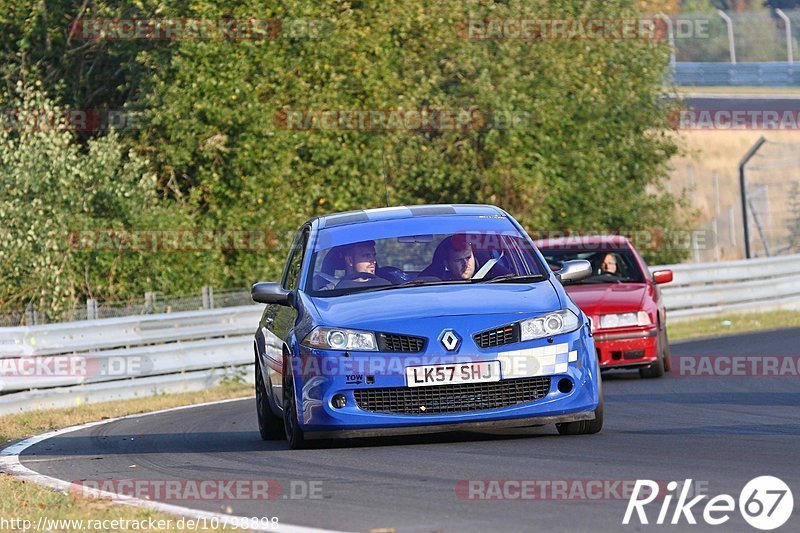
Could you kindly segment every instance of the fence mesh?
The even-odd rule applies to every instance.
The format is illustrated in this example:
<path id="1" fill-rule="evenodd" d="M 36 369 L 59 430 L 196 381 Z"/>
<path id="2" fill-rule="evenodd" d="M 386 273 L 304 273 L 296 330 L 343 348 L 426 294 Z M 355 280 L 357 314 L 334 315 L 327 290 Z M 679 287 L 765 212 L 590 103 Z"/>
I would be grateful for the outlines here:
<path id="1" fill-rule="evenodd" d="M 767 141 L 750 161 L 746 168 L 746 178 L 748 203 L 750 243 L 753 256 L 768 256 L 800 252 L 800 236 L 797 229 L 800 224 L 800 160 L 800 144 Z"/>
<path id="2" fill-rule="evenodd" d="M 738 62 L 762 62 L 787 61 L 788 55 L 786 33 L 786 22 L 776 12 L 768 10 L 737 12 L 726 12 L 731 20 L 735 53 Z M 669 16 L 672 21 L 676 60 L 687 62 L 727 62 L 731 59 L 727 24 L 717 11 L 710 12 L 682 13 Z M 800 9 L 782 10 L 789 20 L 792 50 L 796 60 L 800 60 Z"/>
<path id="3" fill-rule="evenodd" d="M 717 13 L 684 13 L 670 17 L 673 27 L 676 61 L 701 62 L 705 61 L 726 62 L 730 59 L 727 28 L 723 19 Z"/>
<path id="4" fill-rule="evenodd" d="M 753 13 L 729 13 L 732 22 L 737 61 L 747 62 L 768 61 L 787 61 L 787 53 L 785 35 L 785 24 L 782 19 L 775 14 L 767 12 L 757 12 Z"/>
<path id="5" fill-rule="evenodd" d="M 31 306 L 24 311 L 4 315 L 0 315 L 0 327 L 10 327 L 22 325 L 37 325 L 52 322 L 65 322 L 86 320 L 92 318 L 109 318 L 139 315 L 188 311 L 249 305 L 254 305 L 249 290 L 240 289 L 217 290 L 217 291 L 205 289 L 195 294 L 163 295 L 156 293 L 148 293 L 138 300 L 122 302 L 107 302 L 99 301 L 94 304 L 90 303 L 72 310 L 62 316 L 48 317 Z"/>
<path id="6" fill-rule="evenodd" d="M 751 257 L 761 257 L 800 253 L 800 142 L 776 142 L 768 139 L 745 167 L 748 223 Z M 685 162 L 674 168 L 670 182 L 673 192 L 688 189 L 692 206 L 699 214 L 697 232 L 710 237 L 693 244 L 690 260 L 696 262 L 708 262 L 741 259 L 745 257 L 744 234 L 742 219 L 742 202 L 738 169 L 730 164 L 726 170 L 715 171 L 693 163 Z M 736 156 L 743 156 L 751 143 L 740 145 L 741 150 Z"/>

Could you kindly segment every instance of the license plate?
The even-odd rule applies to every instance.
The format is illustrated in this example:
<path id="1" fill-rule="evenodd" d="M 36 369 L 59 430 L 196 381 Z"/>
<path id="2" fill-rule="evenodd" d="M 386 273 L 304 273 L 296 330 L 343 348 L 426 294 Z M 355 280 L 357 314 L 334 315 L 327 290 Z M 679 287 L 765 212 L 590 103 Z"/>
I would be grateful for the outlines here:
<path id="1" fill-rule="evenodd" d="M 405 368 L 407 387 L 415 387 L 439 385 L 457 383 L 471 383 L 492 382 L 500 380 L 500 361 L 488 361 L 485 362 L 458 363 L 409 367 Z"/>

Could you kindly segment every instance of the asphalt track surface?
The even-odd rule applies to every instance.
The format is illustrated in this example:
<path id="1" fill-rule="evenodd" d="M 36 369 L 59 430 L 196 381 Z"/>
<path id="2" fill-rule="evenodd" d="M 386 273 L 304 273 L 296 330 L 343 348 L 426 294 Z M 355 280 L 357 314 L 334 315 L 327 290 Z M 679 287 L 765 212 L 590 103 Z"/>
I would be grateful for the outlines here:
<path id="1" fill-rule="evenodd" d="M 800 111 L 800 95 L 792 97 L 768 96 L 725 97 L 725 95 L 715 95 L 707 98 L 694 95 L 684 100 L 684 105 L 689 113 L 680 115 L 679 127 L 691 129 L 750 129 L 763 131 L 778 130 L 790 130 L 797 131 Z"/>
<path id="2" fill-rule="evenodd" d="M 781 113 L 785 111 L 792 111 L 796 113 L 800 110 L 800 96 L 792 98 L 780 97 L 765 98 L 756 96 L 748 96 L 745 98 L 728 98 L 692 96 L 684 99 L 684 105 L 688 108 L 694 109 L 696 112 L 705 111 L 709 111 L 713 112 L 722 110 L 739 111 L 777 111 Z"/>
<path id="3" fill-rule="evenodd" d="M 794 514 L 779 531 L 798 531 L 800 523 L 800 387 L 798 377 L 715 377 L 681 376 L 676 370 L 682 356 L 773 355 L 800 356 L 800 328 L 672 344 L 673 372 L 663 379 L 641 380 L 635 372 L 604 373 L 606 417 L 602 433 L 586 436 L 559 436 L 553 426 L 500 431 L 344 441 L 328 449 L 289 451 L 283 442 L 262 442 L 256 430 L 255 401 L 251 399 L 118 421 L 48 439 L 30 448 L 20 457 L 23 465 L 40 473 L 65 480 L 94 479 L 206 480 L 235 479 L 278 480 L 283 490 L 275 500 L 173 501 L 169 503 L 211 511 L 230 511 L 239 516 L 277 516 L 282 524 L 356 531 L 387 527 L 402 531 L 754 531 L 735 510 L 726 524 L 714 527 L 703 524 L 702 509 L 708 497 L 693 509 L 699 525 L 654 525 L 663 499 L 647 507 L 650 525 L 621 525 L 628 499 L 618 498 L 610 488 L 608 500 L 469 500 L 455 490 L 461 480 L 617 480 L 651 479 L 663 482 L 692 479 L 710 495 L 730 494 L 736 499 L 747 481 L 761 475 L 775 475 L 787 483 L 795 494 Z M 321 482 L 322 499 L 294 499 L 290 493 L 291 480 Z M 670 518 L 677 498 L 671 501 Z"/>

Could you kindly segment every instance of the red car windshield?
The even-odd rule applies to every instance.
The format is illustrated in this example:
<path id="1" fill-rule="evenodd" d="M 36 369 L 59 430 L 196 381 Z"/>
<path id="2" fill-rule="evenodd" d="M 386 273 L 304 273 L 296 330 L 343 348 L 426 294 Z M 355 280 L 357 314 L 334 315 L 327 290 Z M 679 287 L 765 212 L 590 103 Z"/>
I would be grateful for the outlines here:
<path id="1" fill-rule="evenodd" d="M 644 283 L 645 277 L 633 253 L 629 250 L 603 248 L 598 246 L 597 249 L 588 250 L 584 249 L 553 249 L 539 248 L 551 269 L 556 270 L 560 269 L 564 262 L 577 259 L 588 260 L 592 266 L 592 275 L 576 283 L 579 284 L 606 283 Z"/>

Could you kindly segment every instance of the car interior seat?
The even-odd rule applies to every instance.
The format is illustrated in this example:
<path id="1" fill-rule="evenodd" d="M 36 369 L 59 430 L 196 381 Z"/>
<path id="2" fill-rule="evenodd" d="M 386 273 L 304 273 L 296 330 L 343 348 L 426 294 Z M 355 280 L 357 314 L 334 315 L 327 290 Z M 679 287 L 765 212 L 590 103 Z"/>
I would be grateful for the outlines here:
<path id="1" fill-rule="evenodd" d="M 316 273 L 313 278 L 313 283 L 314 290 L 325 290 L 334 288 L 338 280 L 337 271 L 345 271 L 344 253 L 344 246 L 333 247 L 325 256 L 320 271 Z"/>
<path id="2" fill-rule="evenodd" d="M 430 264 L 419 273 L 418 278 L 433 277 L 442 280 L 446 278 L 446 265 L 445 267 L 447 253 L 450 248 L 450 244 L 452 236 L 443 239 L 437 246 L 432 257 Z"/>

